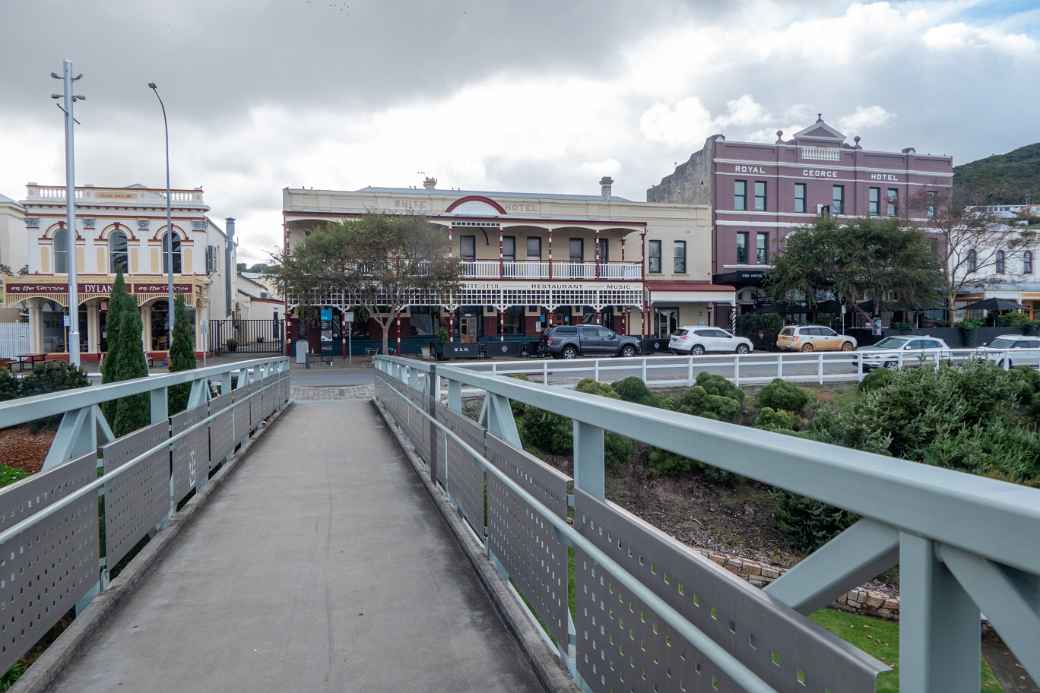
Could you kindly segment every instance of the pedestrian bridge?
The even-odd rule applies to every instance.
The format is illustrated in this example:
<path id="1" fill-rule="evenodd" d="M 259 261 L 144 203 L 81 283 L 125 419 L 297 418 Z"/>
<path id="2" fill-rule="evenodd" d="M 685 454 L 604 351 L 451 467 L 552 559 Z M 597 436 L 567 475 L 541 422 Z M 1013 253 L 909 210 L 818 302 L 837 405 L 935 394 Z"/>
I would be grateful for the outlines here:
<path id="1" fill-rule="evenodd" d="M 0 427 L 61 415 L 61 424 L 43 471 L 0 492 L 0 667 L 7 669 L 33 650 L 35 660 L 12 691 L 640 691 L 872 691 L 882 664 L 815 626 L 803 616 L 898 563 L 902 597 L 900 682 L 903 691 L 979 691 L 980 611 L 1035 678 L 1040 671 L 1040 491 L 896 460 L 474 371 L 394 358 L 378 358 L 374 400 L 291 402 L 286 359 L 243 362 L 0 404 Z M 752 478 L 850 509 L 864 518 L 763 591 L 752 587 L 604 498 L 604 432 L 616 432 Z M 522 451 L 510 403 L 539 407 L 574 419 L 574 479 Z M 115 439 L 97 405 L 127 395 L 147 395 L 153 425 Z M 167 387 L 191 382 L 189 410 L 171 417 L 166 410 Z M 478 420 L 464 414 L 463 389 L 477 393 Z M 38 640 L 60 633 L 40 654 Z"/>

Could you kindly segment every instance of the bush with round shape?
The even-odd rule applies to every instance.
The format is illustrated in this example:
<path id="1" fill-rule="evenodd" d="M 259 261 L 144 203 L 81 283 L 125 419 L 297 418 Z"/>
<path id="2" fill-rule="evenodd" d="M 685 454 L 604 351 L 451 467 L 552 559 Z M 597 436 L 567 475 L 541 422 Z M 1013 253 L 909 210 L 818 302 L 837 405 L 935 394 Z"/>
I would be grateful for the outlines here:
<path id="1" fill-rule="evenodd" d="M 778 431 L 793 431 L 797 429 L 798 425 L 798 417 L 794 414 L 788 411 L 773 409 L 769 407 L 763 407 L 756 415 L 754 422 L 755 427 L 767 430 Z"/>
<path id="2" fill-rule="evenodd" d="M 658 406 L 658 398 L 655 394 L 651 392 L 642 379 L 634 375 L 613 383 L 611 387 L 618 396 L 624 401 L 653 406 Z"/>
<path id="3" fill-rule="evenodd" d="M 765 407 L 797 413 L 801 413 L 810 402 L 810 394 L 805 390 L 787 381 L 777 378 L 764 387 L 757 396 L 758 407 Z"/>
<path id="4" fill-rule="evenodd" d="M 703 371 L 696 376 L 696 385 L 703 387 L 708 394 L 726 397 L 737 400 L 738 402 L 743 403 L 745 394 L 743 390 L 731 382 L 723 376 Z"/>
<path id="5" fill-rule="evenodd" d="M 710 394 L 701 385 L 696 385 L 684 392 L 673 401 L 673 409 L 680 412 L 733 423 L 738 421 L 742 413 L 742 406 L 739 400 L 720 395 Z"/>

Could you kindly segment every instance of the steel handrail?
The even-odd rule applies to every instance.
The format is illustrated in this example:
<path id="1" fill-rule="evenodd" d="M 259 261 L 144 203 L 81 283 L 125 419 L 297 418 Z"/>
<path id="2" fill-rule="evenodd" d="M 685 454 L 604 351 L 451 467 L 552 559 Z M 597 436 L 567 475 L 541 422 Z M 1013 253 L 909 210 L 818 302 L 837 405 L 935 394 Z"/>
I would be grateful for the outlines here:
<path id="1" fill-rule="evenodd" d="M 493 475 L 547 522 L 571 544 L 586 554 L 657 614 L 671 627 L 716 665 L 739 686 L 748 691 L 771 692 L 775 690 L 688 620 L 618 563 L 508 476 L 444 424 L 429 414 L 390 383 L 383 383 L 417 411 L 461 447 L 489 473 Z"/>

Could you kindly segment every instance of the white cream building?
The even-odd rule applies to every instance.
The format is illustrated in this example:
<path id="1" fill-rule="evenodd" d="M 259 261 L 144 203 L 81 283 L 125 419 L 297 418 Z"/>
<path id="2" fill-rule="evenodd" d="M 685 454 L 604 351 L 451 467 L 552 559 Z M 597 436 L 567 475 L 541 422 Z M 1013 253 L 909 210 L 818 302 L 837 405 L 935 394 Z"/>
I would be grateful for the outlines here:
<path id="1" fill-rule="evenodd" d="M 711 216 L 709 206 L 631 201 L 611 194 L 612 179 L 602 179 L 600 195 L 582 195 L 471 191 L 438 189 L 431 178 L 420 188 L 364 188 L 355 192 L 286 187 L 282 195 L 287 248 L 323 222 L 351 219 L 370 212 L 420 215 L 443 227 L 453 250 L 463 261 L 462 288 L 458 295 L 417 302 L 411 309 L 413 315 L 433 308 L 447 315 L 454 339 L 464 341 L 537 336 L 545 326 L 562 322 L 599 322 L 623 333 L 666 336 L 680 324 L 709 323 L 713 304 L 734 304 L 733 287 L 711 285 Z M 290 310 L 297 304 L 330 306 L 342 311 L 351 308 L 349 298 L 329 295 L 303 299 L 286 297 Z"/>
<path id="2" fill-rule="evenodd" d="M 26 198 L 19 203 L 22 219 L 1 226 L 0 254 L 7 248 L 23 248 L 28 273 L 4 277 L 6 305 L 28 312 L 34 353 L 67 353 L 67 331 L 62 318 L 68 303 L 68 266 L 76 262 L 80 350 L 88 361 L 98 358 L 106 348 L 108 302 L 117 270 L 121 270 L 142 315 L 144 348 L 150 353 L 168 350 L 166 256 L 164 243 L 167 232 L 165 190 L 135 185 L 124 187 L 81 186 L 76 188 L 76 222 L 74 250 L 70 257 L 65 219 L 65 187 L 28 184 Z M 175 293 L 184 296 L 190 309 L 197 353 L 206 351 L 205 331 L 210 319 L 229 317 L 229 305 L 224 277 L 227 266 L 227 241 L 224 231 L 208 217 L 202 189 L 174 189 L 171 195 Z M 230 267 L 234 268 L 234 250 L 232 246 Z"/>

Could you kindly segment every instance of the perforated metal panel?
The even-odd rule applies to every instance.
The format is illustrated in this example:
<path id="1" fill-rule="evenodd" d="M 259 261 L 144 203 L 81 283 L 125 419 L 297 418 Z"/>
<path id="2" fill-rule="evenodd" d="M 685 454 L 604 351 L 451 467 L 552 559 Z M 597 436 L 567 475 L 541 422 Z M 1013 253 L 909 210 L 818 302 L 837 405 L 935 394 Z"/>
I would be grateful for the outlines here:
<path id="1" fill-rule="evenodd" d="M 403 388 L 413 406 L 407 406 L 408 431 L 410 439 L 423 460 L 429 462 L 430 455 L 430 421 L 420 412 L 426 412 L 428 405 L 427 395 L 410 388 Z"/>
<path id="2" fill-rule="evenodd" d="M 236 444 L 244 443 L 248 439 L 251 427 L 250 416 L 250 410 L 251 404 L 248 396 L 251 392 L 251 386 L 248 385 L 238 390 L 236 390 L 232 393 L 235 403 L 233 406 L 234 418 L 234 435 Z"/>
<path id="3" fill-rule="evenodd" d="M 876 663 L 759 590 L 622 509 L 576 490 L 575 527 L 702 631 L 778 691 L 874 691 Z M 676 693 L 683 691 L 739 691 L 717 667 L 579 550 L 575 560 L 577 669 L 590 689 L 597 692 Z"/>
<path id="4" fill-rule="evenodd" d="M 152 455 L 105 485 L 105 503 L 106 553 L 109 568 L 115 566 L 125 554 L 161 522 L 170 510 L 169 483 L 169 451 L 165 449 Z M 121 438 L 102 448 L 104 471 L 107 475 L 169 437 L 169 425 L 163 421 Z"/>
<path id="5" fill-rule="evenodd" d="M 230 393 L 211 399 L 209 405 L 211 413 L 220 413 L 210 423 L 209 427 L 210 441 L 210 458 L 214 466 L 226 458 L 234 449 L 236 442 L 234 423 L 233 397 Z"/>
<path id="6" fill-rule="evenodd" d="M 458 504 L 464 516 L 479 537 L 484 538 L 484 495 L 485 475 L 482 465 L 452 439 L 447 439 L 447 458 L 444 470 L 445 487 L 449 494 Z M 476 422 L 455 413 L 443 405 L 438 405 L 436 417 L 480 454 L 484 453 L 484 431 Z M 438 438 L 445 438 L 444 434 L 440 433 Z"/>
<path id="7" fill-rule="evenodd" d="M 90 493 L 0 546 L 0 670 L 5 671 L 34 645 L 99 579 L 98 512 L 97 494 Z M 90 454 L 46 472 L 34 475 L 0 492 L 0 530 L 6 529 L 74 492 L 97 478 L 97 457 Z"/>
<path id="8" fill-rule="evenodd" d="M 172 447 L 172 476 L 174 499 L 178 503 L 196 486 L 199 479 L 205 479 L 208 475 L 210 467 L 209 456 L 209 427 L 204 425 L 189 433 Z M 175 435 L 206 419 L 209 411 L 207 405 L 199 407 L 179 413 L 171 418 L 171 432 Z"/>
<path id="9" fill-rule="evenodd" d="M 567 545 L 560 541 L 554 529 L 493 474 L 487 476 L 488 510 L 488 542 L 491 552 L 507 571 L 510 580 L 558 644 L 567 644 Z M 561 518 L 566 519 L 567 509 L 568 477 L 525 452 L 516 449 L 488 433 L 486 439 L 487 458 L 498 468 Z"/>

